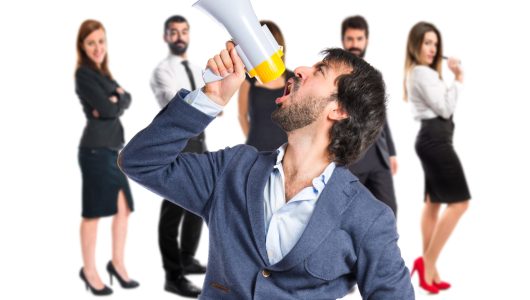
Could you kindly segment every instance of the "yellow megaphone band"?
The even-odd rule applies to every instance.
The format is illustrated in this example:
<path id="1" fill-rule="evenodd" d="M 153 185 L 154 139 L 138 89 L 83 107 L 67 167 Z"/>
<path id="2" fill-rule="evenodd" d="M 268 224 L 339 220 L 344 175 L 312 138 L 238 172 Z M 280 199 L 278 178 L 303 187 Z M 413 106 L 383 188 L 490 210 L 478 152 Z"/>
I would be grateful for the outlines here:
<path id="1" fill-rule="evenodd" d="M 252 70 L 248 71 L 249 77 L 257 77 L 260 82 L 265 83 L 269 82 L 276 79 L 282 75 L 285 70 L 285 66 L 281 58 L 283 55 L 283 51 L 281 48 L 276 52 L 268 59 L 262 62 Z"/>

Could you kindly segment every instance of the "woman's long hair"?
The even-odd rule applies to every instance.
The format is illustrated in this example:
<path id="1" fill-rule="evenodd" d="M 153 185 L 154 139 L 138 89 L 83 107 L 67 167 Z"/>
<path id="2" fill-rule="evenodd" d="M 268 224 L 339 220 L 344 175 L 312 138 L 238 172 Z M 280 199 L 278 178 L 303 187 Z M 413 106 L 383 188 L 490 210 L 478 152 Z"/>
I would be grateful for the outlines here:
<path id="1" fill-rule="evenodd" d="M 438 41 L 436 54 L 431 65 L 429 67 L 438 72 L 440 80 L 442 77 L 442 40 L 440 32 L 433 24 L 425 22 L 419 22 L 413 26 L 409 33 L 406 49 L 406 53 L 404 75 L 404 100 L 407 101 L 408 95 L 406 84 L 407 77 L 412 68 L 420 63 L 420 54 L 425 35 L 428 32 L 433 32 L 437 35 Z"/>
<path id="2" fill-rule="evenodd" d="M 77 59 L 76 70 L 82 66 L 87 66 L 99 72 L 108 77 L 113 78 L 108 67 L 108 51 L 105 55 L 105 57 L 99 68 L 87 55 L 83 48 L 83 44 L 88 35 L 97 30 L 101 29 L 106 32 L 104 27 L 101 22 L 94 20 L 88 20 L 84 21 L 81 25 L 78 32 L 77 39 Z"/>

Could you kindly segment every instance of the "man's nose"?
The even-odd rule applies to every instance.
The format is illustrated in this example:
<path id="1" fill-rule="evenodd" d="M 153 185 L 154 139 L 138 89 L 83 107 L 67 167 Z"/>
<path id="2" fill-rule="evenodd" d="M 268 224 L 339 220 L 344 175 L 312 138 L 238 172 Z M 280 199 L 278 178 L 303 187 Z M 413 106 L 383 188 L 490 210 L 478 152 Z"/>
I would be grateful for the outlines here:
<path id="1" fill-rule="evenodd" d="M 304 79 L 306 78 L 311 71 L 310 72 L 311 68 L 310 67 L 300 66 L 302 67 L 297 67 L 294 71 L 295 75 L 303 80 Z"/>

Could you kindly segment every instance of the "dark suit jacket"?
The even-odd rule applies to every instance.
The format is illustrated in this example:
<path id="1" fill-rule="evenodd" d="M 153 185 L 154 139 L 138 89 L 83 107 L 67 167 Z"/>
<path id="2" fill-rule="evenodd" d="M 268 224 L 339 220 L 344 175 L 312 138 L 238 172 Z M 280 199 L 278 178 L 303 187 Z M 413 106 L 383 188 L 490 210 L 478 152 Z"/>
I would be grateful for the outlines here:
<path id="1" fill-rule="evenodd" d="M 350 166 L 350 170 L 355 174 L 372 171 L 375 167 L 373 166 L 381 165 L 390 170 L 390 165 L 389 156 L 395 156 L 396 152 L 391 133 L 387 120 L 386 120 L 383 128 L 376 140 L 374 144 L 370 146 L 360 159 L 352 165 Z"/>
<path id="2" fill-rule="evenodd" d="M 124 134 L 122 125 L 119 118 L 131 104 L 131 95 L 126 92 L 122 94 L 117 93 L 115 88 L 120 87 L 116 81 L 87 66 L 82 66 L 76 70 L 75 79 L 75 88 L 81 102 L 87 121 L 80 143 L 80 147 L 98 148 L 103 147 L 118 150 L 123 146 L 124 140 Z M 108 99 L 113 95 L 119 98 L 116 104 Z M 99 117 L 95 118 L 92 114 L 93 109 L 97 110 Z"/>
<path id="3" fill-rule="evenodd" d="M 397 245 L 398 237 L 393 213 L 388 207 L 374 198 L 346 168 L 338 166 L 335 170 L 318 200 L 313 214 L 299 241 L 289 253 L 278 263 L 270 265 L 266 251 L 266 237 L 264 215 L 264 188 L 274 166 L 277 154 L 273 152 L 257 152 L 255 148 L 245 145 L 204 154 L 181 153 L 187 140 L 202 131 L 214 119 L 182 101 L 186 93 L 181 91 L 159 114 L 148 127 L 137 134 L 121 152 L 119 162 L 122 169 L 129 177 L 165 198 L 202 217 L 209 226 L 210 242 L 207 273 L 200 299 L 335 299 L 345 296 L 357 282 L 364 299 L 415 299 L 409 273 L 404 263 Z"/>

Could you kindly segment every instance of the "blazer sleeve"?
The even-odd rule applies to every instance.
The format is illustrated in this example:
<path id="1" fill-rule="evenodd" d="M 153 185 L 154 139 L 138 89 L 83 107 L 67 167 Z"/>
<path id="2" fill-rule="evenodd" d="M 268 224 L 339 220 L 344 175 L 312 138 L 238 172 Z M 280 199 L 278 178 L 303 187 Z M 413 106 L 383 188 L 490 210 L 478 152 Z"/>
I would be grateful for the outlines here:
<path id="1" fill-rule="evenodd" d="M 119 100 L 117 104 L 118 104 L 118 106 L 122 112 L 123 114 L 123 110 L 127 109 L 129 108 L 132 101 L 132 99 L 131 94 L 126 91 L 122 94 L 118 93 L 116 93 L 118 97 Z"/>
<path id="2" fill-rule="evenodd" d="M 161 196 L 198 215 L 205 217 L 208 204 L 214 193 L 216 183 L 228 164 L 241 148 L 229 148 L 220 151 L 202 154 L 190 153 L 181 153 L 189 139 L 198 135 L 214 118 L 200 111 L 189 104 L 183 101 L 183 92 L 179 92 L 171 102 L 161 110 L 149 126 L 138 133 L 124 148 L 121 152 L 118 161 L 119 166 L 128 177 Z"/>
<path id="3" fill-rule="evenodd" d="M 389 155 L 390 156 L 396 156 L 396 151 L 392 136 L 390 128 L 388 123 L 388 119 L 386 119 L 385 122 L 384 128 L 383 128 L 385 135 L 386 142 L 388 147 Z"/>
<path id="4" fill-rule="evenodd" d="M 395 219 L 391 210 L 386 207 L 383 211 L 373 222 L 363 239 L 359 253 L 357 275 L 359 289 L 363 299 L 380 300 L 384 299 L 393 300 L 409 300 L 415 297 L 410 278 L 410 274 L 404 263 L 397 243 L 398 237 L 395 224 Z"/>
<path id="5" fill-rule="evenodd" d="M 118 103 L 112 103 L 109 99 L 114 93 L 116 91 L 107 91 L 99 81 L 98 76 L 102 76 L 81 66 L 76 73 L 76 91 L 79 97 L 88 103 L 92 109 L 97 110 L 101 119 L 111 119 L 116 118 L 123 114 L 123 110 L 127 108 L 122 105 L 127 102 L 127 100 L 122 102 L 120 97 Z M 128 104 L 130 104 L 130 96 L 129 94 Z"/>

